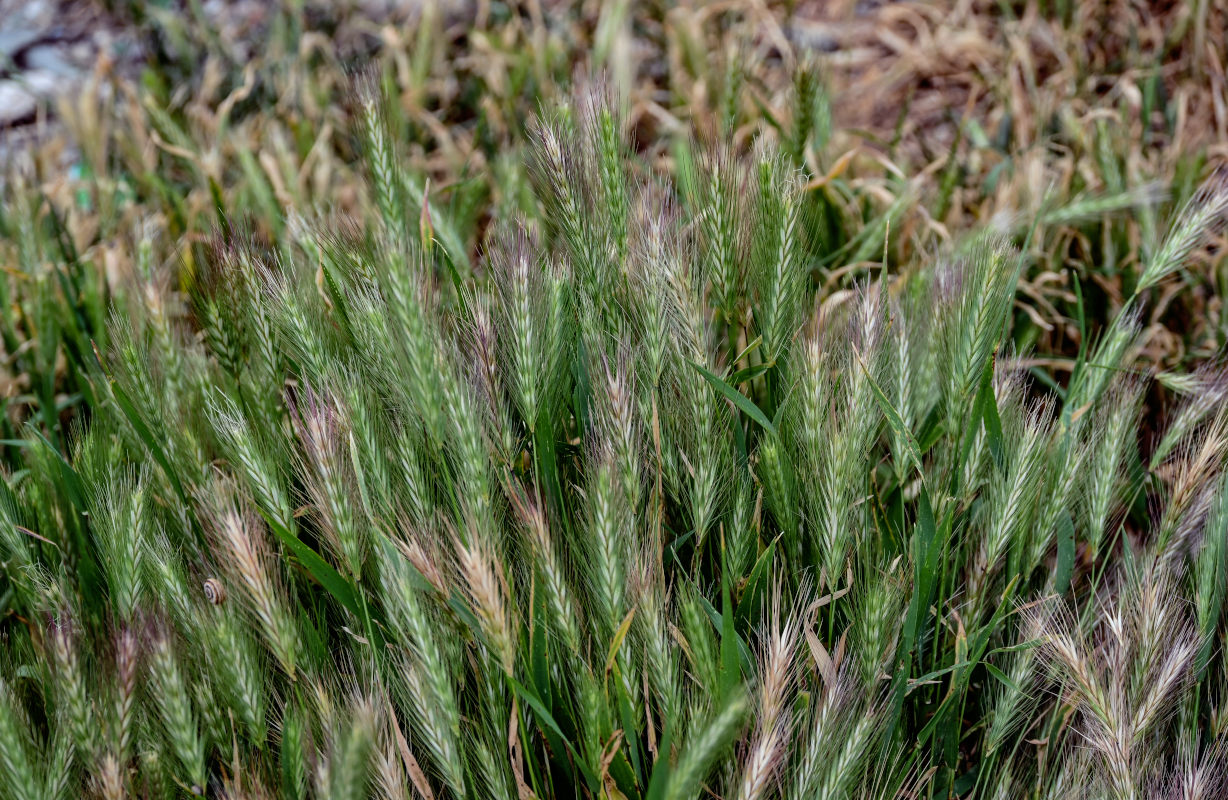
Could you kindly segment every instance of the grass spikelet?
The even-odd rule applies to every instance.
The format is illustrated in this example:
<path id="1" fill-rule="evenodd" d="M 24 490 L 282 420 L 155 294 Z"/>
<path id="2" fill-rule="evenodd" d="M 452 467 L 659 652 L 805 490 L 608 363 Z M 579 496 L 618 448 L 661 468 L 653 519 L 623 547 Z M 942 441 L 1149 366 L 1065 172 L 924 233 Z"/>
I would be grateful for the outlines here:
<path id="1" fill-rule="evenodd" d="M 131 755 L 130 749 L 135 725 L 135 707 L 140 664 L 139 659 L 138 641 L 135 633 L 129 628 L 124 628 L 115 636 L 114 661 L 115 676 L 114 695 L 111 705 L 111 726 L 109 733 L 116 769 L 125 764 Z"/>
<path id="2" fill-rule="evenodd" d="M 0 705 L 4 711 L 0 715 L 0 768 L 4 773 L 5 792 L 12 798 L 35 798 L 41 796 L 41 783 L 37 778 L 32 760 L 33 743 L 30 738 L 28 717 L 20 707 L 11 687 L 7 682 L 0 682 Z"/>
<path id="3" fill-rule="evenodd" d="M 737 316 L 737 303 L 744 292 L 745 232 L 743 206 L 746 177 L 741 173 L 739 163 L 728 154 L 718 153 L 702 168 L 706 179 L 703 183 L 699 216 L 704 239 L 703 250 L 706 254 L 703 268 L 711 293 L 711 303 L 726 324 L 733 324 Z"/>
<path id="4" fill-rule="evenodd" d="M 807 716 L 800 723 L 802 742 L 800 746 L 794 749 L 785 796 L 791 798 L 813 797 L 826 772 L 826 759 L 839 747 L 846 732 L 844 724 L 849 718 L 850 704 L 847 696 L 848 686 L 838 680 L 835 684 L 823 686 L 821 693 L 812 694 Z"/>
<path id="5" fill-rule="evenodd" d="M 590 550 L 585 556 L 586 570 L 592 588 L 594 605 L 598 618 L 602 620 L 605 635 L 612 635 L 625 613 L 625 580 L 627 556 L 629 549 L 628 533 L 633 523 L 627 500 L 619 488 L 613 456 L 608 447 L 598 445 L 591 458 L 595 464 L 590 469 L 592 480 L 584 495 L 590 510 L 587 531 Z"/>
<path id="6" fill-rule="evenodd" d="M 149 650 L 149 670 L 152 692 L 158 711 L 162 730 L 168 745 L 168 754 L 175 760 L 182 782 L 193 794 L 204 795 L 206 785 L 205 743 L 198 716 L 192 702 L 188 682 L 171 643 L 170 634 L 163 625 L 154 622 Z"/>
<path id="7" fill-rule="evenodd" d="M 731 744 L 741 728 L 749 708 L 749 700 L 744 692 L 736 691 L 714 710 L 685 744 L 674 768 L 663 797 L 673 800 L 694 796 L 699 790 L 701 783 L 712 766 Z"/>
<path id="8" fill-rule="evenodd" d="M 800 311 L 806 282 L 802 186 L 799 176 L 789 174 L 777 158 L 765 154 L 759 162 L 758 212 L 759 220 L 756 228 L 755 259 L 760 265 L 759 303 L 754 313 L 757 330 L 763 338 L 764 363 L 773 364 L 780 358 L 799 324 Z"/>
<path id="9" fill-rule="evenodd" d="M 1018 259 L 999 242 L 987 238 L 969 243 L 967 250 L 946 266 L 938 281 L 939 303 L 948 304 L 948 313 L 943 320 L 943 366 L 949 386 L 947 396 L 952 404 L 951 411 L 961 408 L 974 391 L 983 369 L 998 344 L 1004 319 L 1009 308 L 1018 267 Z"/>
<path id="10" fill-rule="evenodd" d="M 219 562 L 229 565 L 231 580 L 240 590 L 237 599 L 257 623 L 265 641 L 281 667 L 291 679 L 295 677 L 301 649 L 297 627 L 286 606 L 284 592 L 273 569 L 265 538 L 255 521 L 236 508 L 223 505 L 214 518 L 219 549 Z"/>
<path id="11" fill-rule="evenodd" d="M 1147 263 L 1136 285 L 1136 294 L 1150 288 L 1184 266 L 1193 252 L 1197 248 L 1222 229 L 1228 217 L 1228 177 L 1221 173 L 1202 185 L 1198 190 L 1175 215 L 1170 230 L 1159 248 Z"/>
<path id="12" fill-rule="evenodd" d="M 755 701 L 755 729 L 750 740 L 749 750 L 743 759 L 741 775 L 736 795 L 741 800 L 756 800 L 768 791 L 785 756 L 787 740 L 792 723 L 788 704 L 795 678 L 796 650 L 800 636 L 798 621 L 793 617 L 782 618 L 780 590 L 775 589 L 759 662 L 759 679 Z"/>
<path id="13" fill-rule="evenodd" d="M 492 275 L 498 288 L 497 320 L 501 333 L 502 363 L 506 365 L 508 383 L 524 423 L 530 432 L 535 429 L 543 406 L 548 407 L 548 397 L 544 395 L 551 387 L 554 369 L 561 343 L 550 339 L 551 327 L 547 322 L 551 311 L 550 277 L 544 273 L 539 254 L 528 232 L 519 229 L 497 242 L 489 257 Z"/>
<path id="14" fill-rule="evenodd" d="M 465 591 L 472 611 L 477 617 L 481 625 L 481 632 L 486 638 L 494 661 L 510 672 L 515 659 L 515 653 L 510 615 L 506 603 L 506 581 L 498 564 L 480 541 L 472 541 L 467 545 L 456 539 L 454 543 L 457 570 L 464 581 Z"/>
<path id="15" fill-rule="evenodd" d="M 1174 600 L 1171 580 L 1159 565 L 1123 577 L 1127 590 L 1115 605 L 1105 608 L 1100 633 L 1104 645 L 1093 648 L 1068 613 L 1060 610 L 1050 617 L 1033 615 L 1034 624 L 1042 631 L 1042 655 L 1058 667 L 1062 676 L 1070 681 L 1085 727 L 1083 736 L 1097 756 L 1105 789 L 1113 798 L 1135 798 L 1139 788 L 1163 773 L 1153 745 L 1157 731 L 1176 710 L 1176 699 L 1190 682 L 1200 640 Z"/>
<path id="16" fill-rule="evenodd" d="M 392 138 L 388 129 L 388 117 L 384 102 L 379 76 L 372 71 L 358 79 L 358 92 L 362 111 L 361 116 L 366 146 L 364 152 L 367 158 L 378 208 L 389 233 L 395 236 L 402 236 L 407 222 L 405 208 L 400 164 L 393 149 Z"/>
<path id="17" fill-rule="evenodd" d="M 332 397 L 308 388 L 291 404 L 292 417 L 310 479 L 308 486 L 310 495 L 330 544 L 351 577 L 358 579 L 362 573 L 367 544 L 355 512 L 352 466 L 344 445 L 349 433 Z"/>
<path id="18" fill-rule="evenodd" d="M 123 621 L 131 621 L 141 603 L 144 586 L 144 558 L 143 529 L 148 524 L 143 506 L 145 493 L 139 482 L 120 480 L 104 489 L 97 500 L 93 514 L 100 527 L 96 540 L 103 556 L 100 560 L 107 574 L 108 587 L 118 615 Z"/>
<path id="19" fill-rule="evenodd" d="M 355 698 L 344 717 L 339 716 L 334 723 L 335 727 L 329 732 L 328 750 L 326 754 L 327 796 L 344 800 L 353 800 L 368 796 L 367 788 L 369 779 L 371 754 L 374 744 L 375 711 L 369 698 Z"/>

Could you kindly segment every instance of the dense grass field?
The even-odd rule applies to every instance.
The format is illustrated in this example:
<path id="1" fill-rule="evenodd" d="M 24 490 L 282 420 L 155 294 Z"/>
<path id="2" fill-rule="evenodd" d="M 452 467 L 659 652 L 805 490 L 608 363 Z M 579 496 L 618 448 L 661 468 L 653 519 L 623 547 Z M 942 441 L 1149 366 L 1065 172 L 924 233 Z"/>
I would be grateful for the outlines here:
<path id="1" fill-rule="evenodd" d="M 1006 2 L 859 4 L 456 3 L 397 11 L 283 1 L 245 30 L 195 2 L 100 5 L 116 25 L 139 26 L 146 50 L 139 71 L 106 70 L 49 110 L 59 130 L 5 168 L 0 212 L 0 798 L 711 798 L 1221 798 L 1228 790 L 1228 435 L 1224 231 L 1228 218 L 1223 67 L 1227 13 L 1220 3 Z"/>

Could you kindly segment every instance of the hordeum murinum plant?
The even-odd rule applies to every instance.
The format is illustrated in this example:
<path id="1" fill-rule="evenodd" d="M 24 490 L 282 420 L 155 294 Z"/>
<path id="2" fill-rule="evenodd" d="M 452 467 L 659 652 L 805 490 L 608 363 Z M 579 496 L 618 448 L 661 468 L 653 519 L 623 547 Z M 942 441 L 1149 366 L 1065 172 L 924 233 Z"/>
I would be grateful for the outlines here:
<path id="1" fill-rule="evenodd" d="M 1228 554 L 1228 411 L 1213 373 L 1190 377 L 1191 397 L 1158 444 L 1138 436 L 1147 376 L 1131 366 L 1151 288 L 1183 268 L 1228 204 L 1223 183 L 1209 185 L 1140 270 L 1137 292 L 1103 331 L 1089 331 L 1064 387 L 1033 383 L 1010 344 L 1016 283 L 1027 262 L 1009 241 L 985 233 L 907 269 L 830 281 L 808 180 L 767 140 L 746 151 L 707 149 L 673 182 L 635 156 L 620 114 L 597 94 L 543 113 L 525 169 L 540 206 L 530 219 L 497 218 L 472 264 L 439 242 L 448 218 L 403 168 L 377 98 L 366 97 L 361 128 L 373 199 L 361 219 L 291 217 L 283 241 L 259 242 L 228 224 L 177 284 L 154 270 L 133 276 L 91 380 L 99 400 L 62 451 L 31 432 L 23 468 L 2 477 L 0 797 L 573 798 L 1221 798 L 1228 705 L 1224 607 Z"/>

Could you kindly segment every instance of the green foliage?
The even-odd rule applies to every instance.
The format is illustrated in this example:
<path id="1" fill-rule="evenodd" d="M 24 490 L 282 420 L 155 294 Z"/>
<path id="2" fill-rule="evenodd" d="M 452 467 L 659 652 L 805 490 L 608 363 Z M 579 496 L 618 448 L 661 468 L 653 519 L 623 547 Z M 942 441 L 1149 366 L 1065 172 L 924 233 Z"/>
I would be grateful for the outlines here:
<path id="1" fill-rule="evenodd" d="M 791 154 L 686 145 L 702 167 L 673 185 L 645 168 L 610 101 L 589 93 L 535 127 L 531 173 L 541 216 L 495 216 L 486 256 L 470 266 L 456 224 L 406 170 L 377 90 L 362 92 L 363 151 L 374 200 L 356 227 L 294 217 L 264 246 L 231 223 L 198 257 L 181 294 L 151 264 L 136 273 L 93 360 L 74 360 L 91 413 L 79 434 L 57 441 L 22 431 L 23 466 L 5 474 L 0 516 L 5 653 L 0 669 L 0 768 L 12 796 L 283 796 L 699 798 L 961 796 L 1063 798 L 1073 784 L 1118 799 L 1173 785 L 1214 795 L 1227 711 L 1223 469 L 1228 447 L 1223 397 L 1196 393 L 1162 459 L 1144 466 L 1137 431 L 1144 381 L 1130 370 L 1145 290 L 1180 267 L 1220 218 L 1218 206 L 1179 218 L 1124 309 L 1077 358 L 1068 386 L 1055 392 L 1027 382 L 1009 336 L 1023 259 L 1002 237 L 981 234 L 903 273 L 839 285 L 828 267 L 879 242 L 827 245 L 796 153 L 829 136 L 826 100 L 805 78 Z M 62 340 L 80 349 L 93 323 Z"/>

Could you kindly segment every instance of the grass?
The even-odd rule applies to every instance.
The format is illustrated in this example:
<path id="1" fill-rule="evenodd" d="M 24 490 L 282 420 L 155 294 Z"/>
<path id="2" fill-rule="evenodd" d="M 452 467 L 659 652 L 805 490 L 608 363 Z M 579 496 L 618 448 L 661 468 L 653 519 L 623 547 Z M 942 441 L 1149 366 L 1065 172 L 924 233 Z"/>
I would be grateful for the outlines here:
<path id="1" fill-rule="evenodd" d="M 764 48 L 752 11 L 576 15 L 559 24 L 493 10 L 464 30 L 431 15 L 386 32 L 369 72 L 344 77 L 345 23 L 322 41 L 301 7 L 276 8 L 259 70 L 244 72 L 221 35 L 144 6 L 170 52 L 110 108 L 77 103 L 88 181 L 15 180 L 3 205 L 6 316 L 0 328 L 9 372 L 1 510 L 0 796 L 455 797 L 1216 797 L 1224 790 L 1227 412 L 1208 322 L 1190 322 L 1181 310 L 1203 306 L 1228 195 L 1222 177 L 1190 182 L 1202 152 L 1176 135 L 1172 152 L 1196 166 L 1114 176 L 1109 164 L 1132 161 L 1104 126 L 1094 152 L 984 145 L 966 119 L 937 167 L 922 165 L 924 130 L 873 157 L 849 153 L 829 86 L 853 78 L 794 57 L 742 57 L 720 45 Z M 978 184 L 973 164 L 995 158 L 1008 188 L 1034 169 L 1076 168 L 1023 215 L 970 224 L 970 210 L 1027 197 Z M 630 31 L 661 48 L 671 99 L 618 82 Z M 592 37 L 611 83 L 569 79 L 573 50 Z M 1077 40 L 1088 20 L 1055 6 L 1043 21 Z M 975 21 L 1010 38 L 1016 8 Z M 197 98 L 169 95 L 172 79 L 199 75 Z M 1184 16 L 1194 38 L 1210 18 L 1202 6 Z M 677 103 L 693 116 L 649 132 Z"/>
<path id="2" fill-rule="evenodd" d="M 3 393 L 10 418 L 44 417 L 44 434 L 59 442 L 55 394 L 75 408 L 83 398 L 60 356 L 81 368 L 91 339 L 102 342 L 107 305 L 132 271 L 174 262 L 190 275 L 204 241 L 224 220 L 243 221 L 264 239 L 280 239 L 289 214 L 362 216 L 373 202 L 356 170 L 354 71 L 368 65 L 391 96 L 390 125 L 411 178 L 449 225 L 438 232 L 459 264 L 480 254 L 493 214 L 540 214 L 526 169 L 530 119 L 546 104 L 569 96 L 573 69 L 596 46 L 596 62 L 615 84 L 630 143 L 650 171 L 677 180 L 695 159 L 691 138 L 710 148 L 729 128 L 731 153 L 748 153 L 755 138 L 776 139 L 816 194 L 822 240 L 821 279 L 845 287 L 884 258 L 898 270 L 989 219 L 1004 228 L 1028 257 L 1013 338 L 1034 352 L 1044 373 L 1065 381 L 1082 338 L 1072 280 L 1080 281 L 1087 319 L 1107 321 L 1133 289 L 1140 266 L 1158 245 L 1159 222 L 1189 199 L 1218 157 L 1214 143 L 1226 134 L 1213 106 L 1214 50 L 1199 45 L 1224 22 L 1209 4 L 1178 4 L 1165 15 L 1144 17 L 1087 3 L 1082 10 L 994 3 L 972 3 L 952 17 L 923 4 L 859 15 L 839 2 L 797 15 L 736 3 L 721 12 L 689 7 L 519 15 L 493 3 L 472 19 L 437 10 L 383 28 L 355 9 L 325 11 L 295 3 L 274 4 L 251 32 L 227 21 L 218 29 L 193 5 L 186 14 L 143 2 L 112 11 L 146 26 L 149 61 L 137 79 L 100 68 L 95 81 L 113 87 L 108 95 L 85 90 L 57 103 L 58 116 L 81 152 L 68 172 L 59 140 L 34 151 L 28 171 L 16 159 L 6 184 L 1 245 L 6 260 L 22 264 L 0 291 L 23 312 L 4 322 L 6 353 L 28 341 L 39 309 L 78 305 L 79 330 L 45 337 L 41 362 L 23 352 L 8 372 L 19 384 Z M 1148 364 L 1179 375 L 1213 358 L 1226 341 L 1218 302 L 1221 262 L 1214 258 L 1168 282 L 1141 344 Z M 1138 32 L 1134 40 L 1101 36 L 1104 15 Z M 931 54 L 976 52 L 974 64 Z"/>

